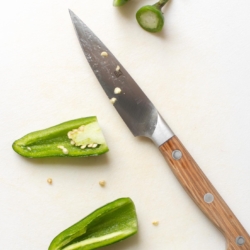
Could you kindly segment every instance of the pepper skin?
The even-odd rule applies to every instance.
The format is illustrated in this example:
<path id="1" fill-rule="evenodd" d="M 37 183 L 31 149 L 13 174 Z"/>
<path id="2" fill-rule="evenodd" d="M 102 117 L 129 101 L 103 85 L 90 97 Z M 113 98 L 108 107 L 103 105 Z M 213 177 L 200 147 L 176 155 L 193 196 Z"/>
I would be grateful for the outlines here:
<path id="1" fill-rule="evenodd" d="M 90 250 L 99 248 L 125 239 L 137 233 L 138 228 L 137 221 L 137 217 L 133 201 L 129 198 L 120 198 L 99 208 L 80 221 L 70 227 L 62 232 L 54 238 L 49 247 L 48 250 Z"/>

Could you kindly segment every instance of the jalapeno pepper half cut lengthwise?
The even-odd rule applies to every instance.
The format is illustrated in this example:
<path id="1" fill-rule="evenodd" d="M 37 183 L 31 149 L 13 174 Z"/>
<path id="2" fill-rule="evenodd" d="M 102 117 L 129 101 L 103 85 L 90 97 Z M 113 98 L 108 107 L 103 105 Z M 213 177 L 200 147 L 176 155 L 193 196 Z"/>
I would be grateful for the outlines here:
<path id="1" fill-rule="evenodd" d="M 30 133 L 26 135 L 20 139 L 15 141 L 12 146 L 15 151 L 19 154 L 26 157 L 30 158 L 51 157 L 55 156 L 64 157 L 79 157 L 94 156 L 106 153 L 109 150 L 102 132 L 100 127 L 95 116 L 89 117 L 68 121 L 52 127 L 34 132 Z"/>
<path id="2" fill-rule="evenodd" d="M 137 223 L 137 217 L 133 201 L 129 198 L 121 198 L 119 199 L 107 204 L 100 208 L 96 210 L 86 217 L 77 223 L 62 232 L 54 238 L 49 247 L 49 250 L 90 250 L 109 245 L 122 240 L 137 233 L 138 228 Z"/>

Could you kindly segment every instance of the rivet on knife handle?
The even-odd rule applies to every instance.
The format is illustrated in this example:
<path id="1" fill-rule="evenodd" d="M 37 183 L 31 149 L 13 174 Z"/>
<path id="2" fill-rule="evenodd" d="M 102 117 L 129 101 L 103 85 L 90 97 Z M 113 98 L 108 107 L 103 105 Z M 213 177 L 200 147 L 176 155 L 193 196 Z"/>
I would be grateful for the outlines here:
<path id="1" fill-rule="evenodd" d="M 188 152 L 176 136 L 175 136 L 159 147 L 161 152 L 168 163 L 171 169 L 179 181 L 192 199 L 203 212 L 215 225 L 223 234 L 227 241 L 227 250 L 250 250 L 250 238 L 247 232 L 222 198 Z M 177 152 L 181 152 L 182 157 L 176 159 L 173 152 Z"/>

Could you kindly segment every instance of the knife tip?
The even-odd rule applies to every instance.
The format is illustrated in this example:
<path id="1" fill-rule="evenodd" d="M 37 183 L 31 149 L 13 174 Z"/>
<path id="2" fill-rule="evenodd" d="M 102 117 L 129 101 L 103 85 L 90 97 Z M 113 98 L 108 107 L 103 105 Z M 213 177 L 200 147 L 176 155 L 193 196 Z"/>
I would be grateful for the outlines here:
<path id="1" fill-rule="evenodd" d="M 68 9 L 69 13 L 71 17 L 76 16 L 72 10 L 70 9 Z"/>

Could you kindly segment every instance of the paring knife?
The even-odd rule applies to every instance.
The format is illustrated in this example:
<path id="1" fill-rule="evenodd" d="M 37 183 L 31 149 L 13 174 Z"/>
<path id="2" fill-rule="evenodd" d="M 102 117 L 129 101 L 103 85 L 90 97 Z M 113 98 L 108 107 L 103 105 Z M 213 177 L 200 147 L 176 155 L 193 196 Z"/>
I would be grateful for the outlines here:
<path id="1" fill-rule="evenodd" d="M 192 199 L 203 212 L 225 236 L 227 243 L 227 250 L 250 250 L 250 236 L 208 179 L 188 152 L 161 116 L 155 107 L 120 63 L 109 50 L 89 28 L 70 10 L 69 10 L 80 44 L 89 63 L 96 76 L 110 100 L 112 99 L 114 106 L 134 136 L 144 136 L 150 138 L 160 150 L 174 174 Z M 116 95 L 114 93 L 114 88 L 119 88 L 122 92 Z"/>

